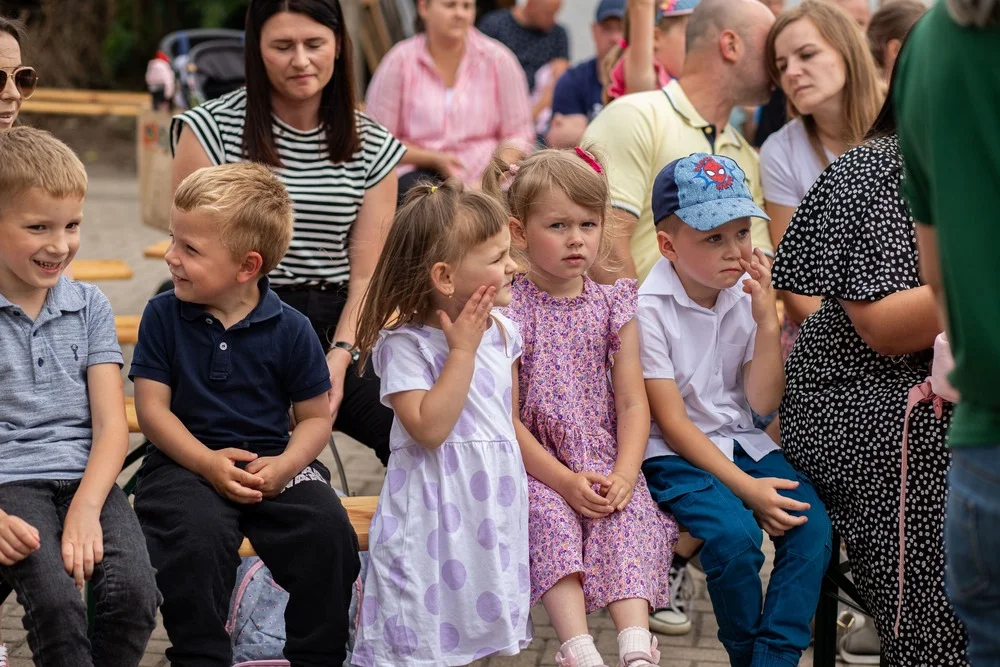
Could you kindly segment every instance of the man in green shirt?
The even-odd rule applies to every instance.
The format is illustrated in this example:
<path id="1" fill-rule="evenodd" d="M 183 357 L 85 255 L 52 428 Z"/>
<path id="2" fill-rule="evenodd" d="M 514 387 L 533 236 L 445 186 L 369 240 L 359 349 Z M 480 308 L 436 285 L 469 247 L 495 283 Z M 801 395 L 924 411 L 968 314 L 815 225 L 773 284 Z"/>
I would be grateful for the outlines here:
<path id="1" fill-rule="evenodd" d="M 1000 32 L 996 0 L 940 0 L 913 29 L 896 71 L 894 98 L 905 171 L 903 190 L 916 220 L 922 272 L 945 309 L 955 368 L 949 378 L 961 395 L 948 436 L 953 453 L 946 524 L 947 580 L 949 595 L 970 634 L 969 657 L 973 665 L 1000 665 L 1000 252 Z"/>

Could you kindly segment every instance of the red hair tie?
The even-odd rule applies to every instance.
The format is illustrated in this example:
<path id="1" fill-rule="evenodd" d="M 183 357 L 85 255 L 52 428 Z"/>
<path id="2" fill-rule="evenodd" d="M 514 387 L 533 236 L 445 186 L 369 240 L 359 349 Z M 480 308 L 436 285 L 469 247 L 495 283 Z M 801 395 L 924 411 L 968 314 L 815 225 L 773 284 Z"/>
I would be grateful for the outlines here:
<path id="1" fill-rule="evenodd" d="M 628 48 L 628 41 L 625 39 L 621 39 L 618 44 L 621 49 L 625 49 Z"/>
<path id="2" fill-rule="evenodd" d="M 594 156 L 594 155 L 578 146 L 575 149 L 577 155 L 581 158 L 597 173 L 603 175 L 604 171 L 603 168 Z"/>

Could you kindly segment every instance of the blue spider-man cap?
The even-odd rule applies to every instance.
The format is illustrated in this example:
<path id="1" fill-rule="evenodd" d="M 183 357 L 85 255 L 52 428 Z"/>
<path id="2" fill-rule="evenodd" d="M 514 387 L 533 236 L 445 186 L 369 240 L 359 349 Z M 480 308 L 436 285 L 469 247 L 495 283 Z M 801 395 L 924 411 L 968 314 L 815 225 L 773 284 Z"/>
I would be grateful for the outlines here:
<path id="1" fill-rule="evenodd" d="M 691 227 L 700 231 L 708 231 L 735 219 L 745 217 L 757 217 L 769 220 L 768 216 L 756 205 L 745 181 L 745 173 L 735 161 L 724 156 L 696 153 L 667 164 L 658 174 L 654 182 L 651 201 L 654 225 L 674 214 Z"/>

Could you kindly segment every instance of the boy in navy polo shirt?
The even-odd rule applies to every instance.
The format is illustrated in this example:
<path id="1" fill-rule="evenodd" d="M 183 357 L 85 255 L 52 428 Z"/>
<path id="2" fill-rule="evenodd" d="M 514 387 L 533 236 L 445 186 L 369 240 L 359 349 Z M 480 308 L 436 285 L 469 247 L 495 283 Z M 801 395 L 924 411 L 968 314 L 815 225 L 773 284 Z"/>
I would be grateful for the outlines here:
<path id="1" fill-rule="evenodd" d="M 175 288 L 150 300 L 143 315 L 130 375 L 135 380 L 136 410 L 142 430 L 154 447 L 140 470 L 135 503 L 163 597 L 162 614 L 171 645 L 166 655 L 174 665 L 231 665 L 231 646 L 225 625 L 243 537 L 247 537 L 276 580 L 287 591 L 285 656 L 295 667 L 340 665 L 345 661 L 351 588 L 359 572 L 358 543 L 345 511 L 329 484 L 329 471 L 315 459 L 328 442 L 332 426 L 328 395 L 331 384 L 324 354 L 308 320 L 270 291 L 266 276 L 283 257 L 292 237 L 292 202 L 283 186 L 264 166 L 244 162 L 200 169 L 186 178 L 176 190 L 170 225 L 172 242 L 165 257 Z M 289 406 L 296 424 L 289 438 Z"/>
<path id="2" fill-rule="evenodd" d="M 23 622 L 34 661 L 47 666 L 138 665 L 154 626 L 158 592 L 138 522 L 123 493 L 115 484 L 129 446 L 121 371 L 122 360 L 110 304 L 96 287 L 66 279 L 61 275 L 78 250 L 87 177 L 83 165 L 68 147 L 46 132 L 22 127 L 0 134 L 0 294 L 0 578 L 12 587 L 25 611 Z M 97 613 L 89 641 L 81 591 L 85 580 L 92 581 Z"/>
<path id="3" fill-rule="evenodd" d="M 638 311 L 641 362 L 653 421 L 643 468 L 652 497 L 704 544 L 701 558 L 719 626 L 719 637 L 735 667 L 795 667 L 810 639 L 810 627 L 831 549 L 831 525 L 824 507 L 808 479 L 794 470 L 771 439 L 752 424 L 751 407 L 762 415 L 775 411 L 783 395 L 784 379 L 775 296 L 767 257 L 751 244 L 750 217 L 767 217 L 754 203 L 741 168 L 730 158 L 697 153 L 667 164 L 655 179 L 651 203 L 661 256 L 639 290 Z M 770 535 L 777 551 L 765 601 L 758 574 L 764 562 L 761 527 Z"/>

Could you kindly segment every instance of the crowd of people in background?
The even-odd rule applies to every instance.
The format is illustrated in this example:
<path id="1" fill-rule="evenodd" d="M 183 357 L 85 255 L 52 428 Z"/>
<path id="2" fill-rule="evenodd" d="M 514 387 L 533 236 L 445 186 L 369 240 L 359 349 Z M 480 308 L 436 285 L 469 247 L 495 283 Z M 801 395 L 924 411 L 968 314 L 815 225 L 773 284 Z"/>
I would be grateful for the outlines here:
<path id="1" fill-rule="evenodd" d="M 474 0 L 416 0 L 417 34 L 390 49 L 358 99 L 350 36 L 339 0 L 250 0 L 245 25 L 246 86 L 177 115 L 172 124 L 171 289 L 148 301 L 130 370 L 139 424 L 149 443 L 132 506 L 115 483 L 127 450 L 121 358 L 110 305 L 100 290 L 62 276 L 77 250 L 87 172 L 71 150 L 48 133 L 17 126 L 21 103 L 35 91 L 39 76 L 22 58 L 22 24 L 0 17 L 0 576 L 17 595 L 36 665 L 138 665 L 160 608 L 174 664 L 230 664 L 229 603 L 244 535 L 289 596 L 284 655 L 294 665 L 465 665 L 491 655 L 515 655 L 532 641 L 530 608 L 542 603 L 558 635 L 557 665 L 603 667 L 586 615 L 607 608 L 618 631 L 619 666 L 660 665 L 657 637 L 691 632 L 694 565 L 704 569 L 722 643 L 733 666 L 790 667 L 807 648 L 823 574 L 843 542 L 867 617 L 856 613 L 839 645 L 846 662 L 922 666 L 1000 666 L 1000 406 L 992 384 L 1000 360 L 998 274 L 989 235 L 1000 189 L 1000 69 L 1000 3 L 995 0 L 886 0 L 876 10 L 857 0 L 600 0 L 590 27 L 595 56 L 573 65 L 558 0 L 524 0 L 478 17 Z M 348 612 L 360 565 L 357 540 L 318 456 L 335 428 L 371 448 L 386 468 L 356 620 Z M 760 587 L 764 532 L 777 554 L 766 593 Z M 89 580 L 97 604 L 90 635 L 79 590 Z"/>

